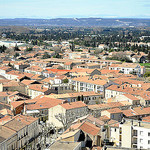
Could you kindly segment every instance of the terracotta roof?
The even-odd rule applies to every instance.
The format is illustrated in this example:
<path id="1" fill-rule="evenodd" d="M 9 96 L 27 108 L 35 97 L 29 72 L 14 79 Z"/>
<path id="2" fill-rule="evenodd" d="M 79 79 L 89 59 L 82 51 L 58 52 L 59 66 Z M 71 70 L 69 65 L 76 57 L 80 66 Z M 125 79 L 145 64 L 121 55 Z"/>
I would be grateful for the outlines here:
<path id="1" fill-rule="evenodd" d="M 144 117 L 143 116 L 142 121 L 146 122 L 150 122 L 150 116 L 146 116 L 148 117 Z"/>
<path id="2" fill-rule="evenodd" d="M 105 110 L 112 114 L 115 113 L 123 113 L 121 112 L 123 111 L 118 108 L 115 108 L 111 109 Z"/>
<path id="3" fill-rule="evenodd" d="M 108 123 L 107 124 L 112 127 L 119 127 L 119 122 L 115 120 L 110 119 L 112 120 L 108 121 Z"/>
<path id="4" fill-rule="evenodd" d="M 61 104 L 62 107 L 66 109 L 73 109 L 82 107 L 86 107 L 87 105 L 81 101 L 76 101 L 78 102 L 74 102 Z"/>
<path id="5" fill-rule="evenodd" d="M 0 92 L 0 97 L 3 96 L 8 96 L 12 94 L 14 92 Z"/>
<path id="6" fill-rule="evenodd" d="M 26 84 L 24 85 L 29 85 L 34 82 L 36 81 L 34 80 L 24 80 L 20 83 Z"/>
<path id="7" fill-rule="evenodd" d="M 133 116 L 137 116 L 138 114 L 138 113 L 131 109 L 127 110 L 122 110 L 123 114 L 127 117 Z"/>
<path id="8" fill-rule="evenodd" d="M 73 63 L 71 62 L 65 62 L 64 65 L 71 65 Z"/>
<path id="9" fill-rule="evenodd" d="M 106 80 L 96 79 L 92 79 L 88 77 L 84 76 L 86 77 L 80 77 L 74 78 L 71 80 L 76 81 L 88 83 L 99 85 L 103 85 L 107 84 L 107 81 Z"/>
<path id="10" fill-rule="evenodd" d="M 130 116 L 137 116 L 150 114 L 150 107 L 143 108 L 141 107 L 135 107 L 137 108 L 126 110 L 122 110 L 123 114 L 124 114 L 129 117 Z"/>
<path id="11" fill-rule="evenodd" d="M 13 106 L 13 109 L 24 104 L 24 102 L 22 101 L 14 101 L 16 102 L 11 102 L 11 106 Z"/>
<path id="12" fill-rule="evenodd" d="M 94 124 L 95 122 L 96 125 L 103 126 L 104 124 L 104 122 L 98 118 L 93 117 L 95 116 L 90 115 L 86 118 L 89 122 L 90 121 Z"/>
<path id="13" fill-rule="evenodd" d="M 130 99 L 134 101 L 135 100 L 141 100 L 136 97 L 130 94 L 122 94 L 125 96 Z"/>
<path id="14" fill-rule="evenodd" d="M 0 125 L 2 125 L 6 123 L 7 122 L 12 119 L 11 116 L 7 115 L 5 116 L 4 117 L 0 119 Z"/>
<path id="15" fill-rule="evenodd" d="M 44 97 L 41 98 L 36 100 L 38 101 L 34 104 L 31 104 L 27 105 L 27 110 L 31 110 L 44 109 L 48 109 L 62 103 L 64 101 L 62 100 L 56 99 Z"/>
<path id="16" fill-rule="evenodd" d="M 9 82 L 3 84 L 3 87 L 10 87 L 21 86 L 25 86 L 21 83 L 13 80 Z"/>
<path id="17" fill-rule="evenodd" d="M 48 68 L 45 70 L 58 73 L 59 72 L 66 72 L 64 73 L 70 72 L 70 70 L 66 70 L 54 69 L 48 69 Z"/>
<path id="18" fill-rule="evenodd" d="M 88 122 L 84 122 L 80 127 L 81 130 L 86 133 L 94 136 L 98 135 L 101 129 L 97 127 L 93 124 Z"/>
<path id="19" fill-rule="evenodd" d="M 105 115 L 101 116 L 98 118 L 103 121 L 107 121 L 111 119 Z"/>
<path id="20" fill-rule="evenodd" d="M 89 110 L 90 109 L 103 109 L 112 108 L 124 106 L 122 103 L 118 102 L 111 102 L 106 104 L 102 104 L 88 105 Z"/>
<path id="21" fill-rule="evenodd" d="M 83 96 L 81 95 L 86 96 L 90 96 L 97 95 L 97 96 L 102 94 L 98 94 L 93 91 L 88 91 L 86 92 L 76 92 L 72 93 L 60 94 L 51 94 L 46 96 L 46 97 L 57 98 L 65 98 L 74 97 Z"/>
<path id="22" fill-rule="evenodd" d="M 44 85 L 40 84 L 32 84 L 34 85 L 29 85 L 29 89 L 36 91 L 45 92 L 49 89 L 42 86 Z"/>
<path id="23" fill-rule="evenodd" d="M 16 134 L 16 131 L 13 130 L 7 127 L 3 126 L 2 126 L 0 130 L 0 137 L 4 137 L 2 138 L 7 139 L 11 137 Z"/>
<path id="24" fill-rule="evenodd" d="M 111 67 L 115 67 L 122 68 L 134 68 L 138 66 L 138 65 L 141 66 L 139 64 L 135 63 L 124 63 L 120 64 L 111 64 L 110 68 Z"/>
<path id="25" fill-rule="evenodd" d="M 4 108 L 5 109 L 0 110 L 0 114 L 5 115 L 13 115 L 12 111 L 8 109 Z"/>
<path id="26" fill-rule="evenodd" d="M 29 116 L 18 115 L 14 117 L 11 119 L 11 120 L 4 124 L 4 126 L 9 128 L 15 131 L 18 131 L 25 127 L 25 126 L 30 124 L 35 121 L 39 119 L 37 118 L 33 118 L 35 117 Z"/>

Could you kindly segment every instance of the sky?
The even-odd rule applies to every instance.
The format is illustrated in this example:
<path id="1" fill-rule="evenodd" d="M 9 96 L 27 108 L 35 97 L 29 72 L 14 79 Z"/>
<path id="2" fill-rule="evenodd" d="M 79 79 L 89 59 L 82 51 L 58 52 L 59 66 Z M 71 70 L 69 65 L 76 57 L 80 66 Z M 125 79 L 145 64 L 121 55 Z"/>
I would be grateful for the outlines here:
<path id="1" fill-rule="evenodd" d="M 150 18 L 150 0 L 0 0 L 0 19 L 7 18 L 42 18 L 46 19 L 57 18 L 81 18 L 85 17 L 85 18 L 89 17 L 104 18 Z"/>

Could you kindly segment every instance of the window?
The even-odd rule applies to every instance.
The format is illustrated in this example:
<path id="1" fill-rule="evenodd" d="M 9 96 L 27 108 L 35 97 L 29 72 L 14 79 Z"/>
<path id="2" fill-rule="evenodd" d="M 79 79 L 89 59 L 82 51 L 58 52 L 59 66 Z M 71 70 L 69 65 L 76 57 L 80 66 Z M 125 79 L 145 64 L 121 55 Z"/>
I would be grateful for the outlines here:
<path id="1" fill-rule="evenodd" d="M 140 145 L 140 149 L 143 149 L 142 145 L 141 147 Z"/>
<path id="2" fill-rule="evenodd" d="M 150 140 L 148 140 L 148 144 L 150 144 Z"/>
<path id="3" fill-rule="evenodd" d="M 150 132 L 148 132 L 148 136 L 150 136 Z"/>
<path id="4" fill-rule="evenodd" d="M 143 143 L 143 139 L 140 139 L 140 143 Z"/>
<path id="5" fill-rule="evenodd" d="M 114 129 L 115 131 L 116 133 L 116 128 Z"/>
<path id="6" fill-rule="evenodd" d="M 143 135 L 143 131 L 140 131 L 140 135 Z"/>
<path id="7" fill-rule="evenodd" d="M 112 118 L 114 118 L 114 115 L 112 113 Z"/>

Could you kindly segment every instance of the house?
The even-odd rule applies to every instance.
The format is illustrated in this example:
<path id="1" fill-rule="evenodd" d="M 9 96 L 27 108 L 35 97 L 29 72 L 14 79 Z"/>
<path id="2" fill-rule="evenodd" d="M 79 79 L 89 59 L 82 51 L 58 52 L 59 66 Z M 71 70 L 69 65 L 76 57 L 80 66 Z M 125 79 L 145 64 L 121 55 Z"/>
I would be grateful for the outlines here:
<path id="1" fill-rule="evenodd" d="M 145 74 L 144 68 L 139 65 L 140 64 L 132 63 L 123 63 L 121 64 L 113 64 L 109 66 L 109 70 L 120 70 L 122 73 L 127 74 L 133 73 L 134 74 L 140 76 Z"/>
<path id="2" fill-rule="evenodd" d="M 25 93 L 25 88 L 24 84 L 21 83 L 13 80 L 12 81 L 0 83 L 0 91 L 3 92 L 1 91 L 5 92 L 10 91 L 15 92 L 13 91 L 18 91 L 22 93 Z"/>
<path id="3" fill-rule="evenodd" d="M 50 91 L 47 87 L 46 89 L 42 84 L 32 84 L 28 86 L 27 89 L 27 95 L 31 97 L 31 99 L 32 99 L 40 95 L 44 95 L 47 94 L 47 95 L 51 93 L 51 89 Z"/>
<path id="4" fill-rule="evenodd" d="M 89 77 L 79 77 L 71 79 L 73 87 L 74 87 L 74 90 L 79 92 L 92 91 L 99 93 L 104 93 L 104 87 L 106 83 L 107 85 L 107 81 L 106 80 L 102 80 L 97 78 Z"/>
<path id="5" fill-rule="evenodd" d="M 3 126 L 1 126 L 0 131 L 0 149 L 3 150 L 17 149 L 17 132 L 7 127 Z"/>
<path id="6" fill-rule="evenodd" d="M 100 146 L 102 144 L 101 141 L 101 128 L 97 127 L 95 124 L 88 121 L 86 121 L 80 122 L 80 119 L 77 123 L 73 124 L 58 138 L 56 143 L 60 142 L 64 143 L 68 142 L 69 143 L 77 143 L 77 141 L 80 146 L 80 148 L 78 146 L 78 149 L 84 148 L 84 147 L 88 147 L 90 148 L 94 145 Z M 50 147 L 51 148 L 52 146 L 53 148 L 55 144 Z M 56 147 L 55 147 L 56 149 L 58 148 Z"/>
<path id="7" fill-rule="evenodd" d="M 32 67 L 25 68 L 24 72 L 25 71 L 27 73 L 37 74 L 42 75 L 43 70 L 44 69 L 38 66 L 30 66 Z"/>
<path id="8" fill-rule="evenodd" d="M 20 101 L 23 100 L 21 101 L 26 100 L 30 99 L 30 98 L 28 95 L 21 93 L 17 91 L 16 91 L 12 93 L 8 96 L 8 101 L 7 102 L 9 103 L 13 101 Z"/>
<path id="9" fill-rule="evenodd" d="M 66 128 L 66 125 L 68 125 L 74 121 L 74 120 L 83 116 L 87 115 L 87 108 L 86 104 L 81 101 L 77 101 L 79 102 L 73 102 L 60 104 L 51 108 L 50 107 L 48 114 L 49 112 L 48 122 L 53 124 L 57 128 L 62 128 L 62 129 Z M 63 119 L 64 118 L 66 118 L 66 123 L 68 124 L 63 124 L 61 119 L 59 119 L 59 117 Z"/>
<path id="10" fill-rule="evenodd" d="M 49 115 L 48 113 L 49 109 L 57 105 L 62 103 L 64 101 L 62 100 L 52 98 L 48 98 L 44 96 L 39 96 L 37 97 L 31 101 L 30 99 L 30 101 L 26 101 L 25 112 L 28 115 L 35 116 L 33 117 L 38 116 L 39 120 L 44 121 L 48 120 Z"/>
<path id="11" fill-rule="evenodd" d="M 27 143 L 29 143 L 33 146 L 32 144 L 35 144 L 32 142 L 37 142 L 37 136 L 39 135 L 38 118 L 34 118 L 30 116 L 29 116 L 18 115 L 14 117 L 9 121 L 4 124 L 3 127 L 8 128 L 16 133 L 15 138 L 11 139 L 12 142 L 13 140 L 15 144 L 12 144 L 14 145 L 10 148 L 11 150 L 13 146 L 14 147 L 18 149 L 20 149 L 27 146 Z M 17 134 L 17 139 L 16 137 Z M 32 141 L 33 140 L 35 141 Z"/>
<path id="12" fill-rule="evenodd" d="M 131 94 L 123 94 L 121 95 L 116 95 L 116 96 L 112 98 L 113 102 L 127 101 L 133 105 L 140 105 L 140 99 L 136 97 Z"/>
<path id="13" fill-rule="evenodd" d="M 71 70 L 73 68 L 74 64 L 73 62 L 67 61 L 69 62 L 65 62 L 64 65 L 64 69 L 69 70 Z"/>
<path id="14" fill-rule="evenodd" d="M 103 104 L 88 105 L 89 113 L 93 115 L 95 117 L 105 116 L 107 115 L 102 115 L 101 112 L 109 109 L 118 108 L 122 110 L 127 109 L 131 107 L 131 103 L 126 102 L 122 101 L 123 102 L 110 102 L 105 104 L 101 103 Z"/>
<path id="15" fill-rule="evenodd" d="M 80 101 L 80 100 L 85 102 L 87 104 L 92 104 L 94 103 L 95 105 L 95 102 L 100 100 L 102 96 L 101 94 L 98 94 L 93 91 L 89 91 L 85 92 L 77 92 L 62 94 L 51 94 L 45 97 L 54 98 L 61 99 L 65 100 L 69 102 L 73 102 Z"/>
<path id="16" fill-rule="evenodd" d="M 135 63 L 145 63 L 147 59 L 146 60 L 146 56 L 142 55 L 143 56 L 139 55 L 133 55 L 131 58 L 132 62 Z"/>
<path id="17" fill-rule="evenodd" d="M 144 107 L 146 108 L 140 107 L 134 107 L 136 108 L 132 108 L 127 110 L 122 110 L 123 114 L 125 118 L 134 119 L 138 120 L 139 118 L 141 121 L 142 117 L 144 117 L 149 116 L 150 114 L 149 110 L 150 112 L 150 107 Z"/>
<path id="18" fill-rule="evenodd" d="M 14 115 L 21 114 L 23 114 L 24 106 L 24 102 L 22 101 L 14 101 L 16 102 L 12 102 L 10 103 L 11 107 L 11 111 L 12 111 Z"/>
<path id="19" fill-rule="evenodd" d="M 113 146 L 119 147 L 120 141 L 119 140 L 119 136 L 117 135 L 120 135 L 120 131 L 119 124 L 121 124 L 117 121 L 115 120 L 109 120 L 107 124 L 108 128 L 107 129 L 107 140 L 108 138 L 109 142 L 113 142 L 115 144 Z"/>
<path id="20" fill-rule="evenodd" d="M 126 148 L 141 149 L 149 149 L 150 147 L 150 137 L 149 139 L 150 135 L 150 132 L 149 123 L 147 122 L 138 121 L 134 120 L 125 120 L 125 122 L 124 123 L 119 125 L 119 136 L 118 134 L 119 138 L 119 146 L 122 147 Z M 127 134 L 128 133 L 130 134 Z"/>
<path id="21" fill-rule="evenodd" d="M 28 63 L 26 63 L 22 61 L 16 62 L 18 61 L 14 62 L 12 65 L 14 66 L 14 68 L 20 71 L 24 72 L 24 69 L 30 66 L 30 64 Z"/>
<path id="22" fill-rule="evenodd" d="M 2 66 L 4 67 L 0 67 L 0 75 L 4 76 L 5 77 L 7 73 L 8 72 L 12 70 L 12 68 L 8 66 Z"/>
<path id="23" fill-rule="evenodd" d="M 118 108 L 112 108 L 114 109 L 109 109 L 102 111 L 101 112 L 102 117 L 104 115 L 105 115 L 109 118 L 114 120 L 121 121 L 123 116 L 122 110 L 121 110 Z"/>
<path id="24" fill-rule="evenodd" d="M 0 102 L 4 103 L 8 103 L 8 98 L 11 93 L 12 95 L 12 92 L 0 92 Z"/>
<path id="25" fill-rule="evenodd" d="M 101 67 L 99 64 L 95 63 L 86 63 L 84 64 L 80 64 L 74 67 L 79 68 L 93 69 L 97 69 L 95 68 L 100 69 Z"/>
<path id="26" fill-rule="evenodd" d="M 100 135 L 101 128 L 100 128 L 93 124 L 89 122 L 85 121 L 80 127 L 80 128 L 83 132 L 85 135 L 85 147 L 92 147 L 94 145 L 100 146 L 101 144 L 101 133 Z"/>

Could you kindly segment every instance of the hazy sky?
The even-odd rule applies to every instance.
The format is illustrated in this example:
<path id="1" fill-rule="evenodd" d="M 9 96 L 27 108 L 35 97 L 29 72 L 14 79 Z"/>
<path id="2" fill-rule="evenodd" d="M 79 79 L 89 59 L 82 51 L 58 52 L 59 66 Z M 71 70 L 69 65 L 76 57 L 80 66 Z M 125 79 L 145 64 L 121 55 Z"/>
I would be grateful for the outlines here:
<path id="1" fill-rule="evenodd" d="M 0 18 L 48 18 L 69 17 L 106 17 L 110 18 L 119 17 L 130 17 L 150 18 L 150 0 L 0 0 Z"/>

